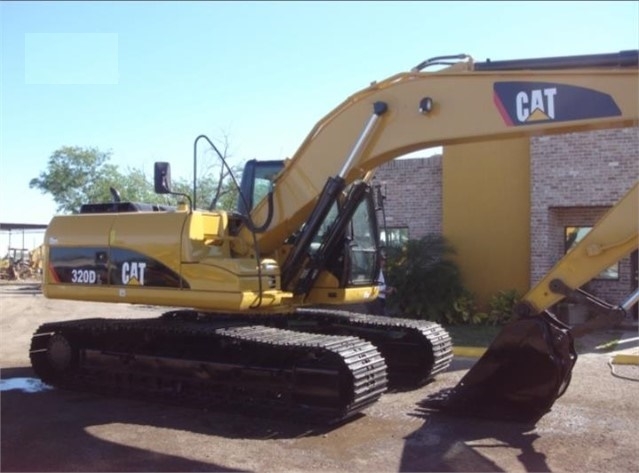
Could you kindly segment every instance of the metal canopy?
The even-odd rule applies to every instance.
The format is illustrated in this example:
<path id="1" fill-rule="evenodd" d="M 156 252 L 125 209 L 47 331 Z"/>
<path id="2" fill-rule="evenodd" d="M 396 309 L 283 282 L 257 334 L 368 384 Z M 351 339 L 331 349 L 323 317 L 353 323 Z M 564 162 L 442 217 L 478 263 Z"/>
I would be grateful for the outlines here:
<path id="1" fill-rule="evenodd" d="M 43 230 L 47 229 L 48 225 L 46 224 L 37 224 L 15 223 L 0 223 L 0 231 L 28 230 Z"/>

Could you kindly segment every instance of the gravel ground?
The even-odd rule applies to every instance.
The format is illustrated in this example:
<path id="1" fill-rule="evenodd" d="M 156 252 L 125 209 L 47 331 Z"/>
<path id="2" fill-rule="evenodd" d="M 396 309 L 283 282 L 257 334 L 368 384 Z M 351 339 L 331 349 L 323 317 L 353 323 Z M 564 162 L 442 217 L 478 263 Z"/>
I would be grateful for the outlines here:
<path id="1" fill-rule="evenodd" d="M 535 426 L 446 416 L 424 412 L 419 403 L 430 394 L 455 385 L 476 360 L 457 357 L 449 370 L 430 384 L 415 391 L 385 394 L 381 400 L 347 423 L 330 428 L 282 419 L 255 417 L 235 411 L 206 410 L 155 404 L 49 389 L 35 381 L 27 356 L 32 332 L 43 322 L 98 316 L 123 317 L 146 317 L 159 313 L 155 308 L 50 300 L 44 299 L 36 285 L 2 284 L 0 290 L 1 447 L 0 471 L 164 471 L 355 472 L 426 471 L 591 472 L 622 473 L 639 471 L 638 429 L 639 407 L 639 366 L 609 364 L 612 354 L 636 353 L 639 339 L 636 327 L 598 333 L 577 340 L 578 359 L 568 391 Z M 622 340 L 613 351 L 603 352 L 595 347 L 615 339 Z"/>

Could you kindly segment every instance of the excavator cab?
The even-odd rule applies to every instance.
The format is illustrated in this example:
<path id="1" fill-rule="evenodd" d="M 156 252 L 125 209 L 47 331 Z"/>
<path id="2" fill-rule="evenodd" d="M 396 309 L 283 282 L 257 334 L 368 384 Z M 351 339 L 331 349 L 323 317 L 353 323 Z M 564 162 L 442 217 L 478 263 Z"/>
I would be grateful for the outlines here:
<path id="1" fill-rule="evenodd" d="M 273 183 L 277 175 L 284 167 L 284 161 L 280 160 L 274 160 L 260 161 L 253 159 L 246 162 L 242 174 L 239 193 L 237 203 L 237 212 L 242 215 L 248 216 L 253 208 L 258 203 L 273 190 Z"/>
<path id="2" fill-rule="evenodd" d="M 376 278 L 379 271 L 379 233 L 373 196 L 369 184 L 360 181 L 350 186 L 335 198 L 333 202 L 320 203 L 327 212 L 322 219 L 318 218 L 319 225 L 308 239 L 307 250 L 307 265 L 317 266 L 311 271 L 305 271 L 303 288 L 307 290 L 312 286 L 311 281 L 322 270 L 326 270 L 338 279 L 340 287 L 367 286 L 376 284 Z M 253 208 L 264 199 L 269 200 L 269 219 L 272 218 L 273 203 L 268 199 L 276 185 L 276 178 L 285 165 L 283 160 L 248 160 L 242 174 L 236 212 L 244 219 L 248 219 Z M 290 245 L 299 247 L 298 243 L 305 235 L 303 227 L 297 234 L 291 237 Z M 300 270 L 289 263 L 288 280 L 296 279 L 290 272 Z"/>

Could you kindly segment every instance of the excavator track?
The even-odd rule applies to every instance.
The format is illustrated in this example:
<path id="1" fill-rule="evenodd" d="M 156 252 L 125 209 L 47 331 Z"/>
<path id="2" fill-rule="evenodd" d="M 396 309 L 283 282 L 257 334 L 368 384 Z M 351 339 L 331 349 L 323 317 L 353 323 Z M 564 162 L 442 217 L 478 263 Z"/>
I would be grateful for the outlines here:
<path id="1" fill-rule="evenodd" d="M 265 325 L 291 331 L 338 336 L 356 337 L 367 341 L 375 346 L 380 352 L 386 363 L 388 378 L 388 388 L 399 390 L 414 389 L 424 385 L 434 379 L 436 375 L 446 370 L 453 359 L 452 342 L 449 333 L 438 324 L 430 321 L 370 315 L 350 311 L 325 308 L 299 308 L 293 313 L 268 316 L 231 315 L 199 312 L 191 310 L 176 310 L 165 313 L 162 317 L 174 320 L 190 320 L 212 325 L 254 324 Z"/>
<path id="2" fill-rule="evenodd" d="M 453 358 L 453 347 L 451 337 L 445 329 L 435 322 L 383 316 L 372 316 L 354 312 L 312 308 L 301 308 L 296 310 L 296 315 L 288 320 L 288 328 L 339 335 L 357 336 L 370 342 L 378 348 L 384 358 L 388 368 L 389 389 L 412 389 L 424 385 L 433 380 L 435 376 L 448 368 Z"/>
<path id="3" fill-rule="evenodd" d="M 376 401 L 387 390 L 387 374 L 385 361 L 375 346 L 361 338 L 300 332 L 259 325 L 203 322 L 192 318 L 171 316 L 149 319 L 91 319 L 43 324 L 33 335 L 30 352 L 33 369 L 44 382 L 59 388 L 209 407 L 216 405 L 238 404 L 245 408 L 266 412 L 275 409 L 303 415 L 307 418 L 331 422 L 347 419 Z"/>

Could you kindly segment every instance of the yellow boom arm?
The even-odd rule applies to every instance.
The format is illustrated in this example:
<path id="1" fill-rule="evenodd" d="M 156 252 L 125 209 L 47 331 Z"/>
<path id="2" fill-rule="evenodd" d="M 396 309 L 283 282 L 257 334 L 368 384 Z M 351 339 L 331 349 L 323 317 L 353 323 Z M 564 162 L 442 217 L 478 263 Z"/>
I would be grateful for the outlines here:
<path id="1" fill-rule="evenodd" d="M 531 313 L 538 313 L 550 307 L 566 296 L 561 291 L 578 289 L 600 273 L 638 248 L 639 242 L 639 184 L 635 184 L 620 201 L 601 218 L 597 223 L 573 249 L 569 252 L 547 273 L 545 277 L 524 296 L 522 301 L 528 306 L 527 310 Z"/>
<path id="2" fill-rule="evenodd" d="M 278 249 L 284 239 L 298 230 L 306 220 L 329 177 L 339 175 L 348 183 L 361 178 L 369 171 L 399 156 L 429 147 L 503 138 L 634 126 L 638 125 L 639 79 L 637 67 L 615 67 L 564 69 L 477 70 L 472 61 L 458 63 L 441 71 L 400 73 L 357 92 L 319 121 L 275 181 L 274 216 L 268 231 L 257 235 L 261 254 L 268 254 Z M 267 204 L 263 200 L 252 212 L 253 222 L 265 222 L 267 213 Z M 245 227 L 240 234 L 244 242 L 252 242 L 252 235 Z M 238 254 L 246 251 L 236 247 Z"/>

